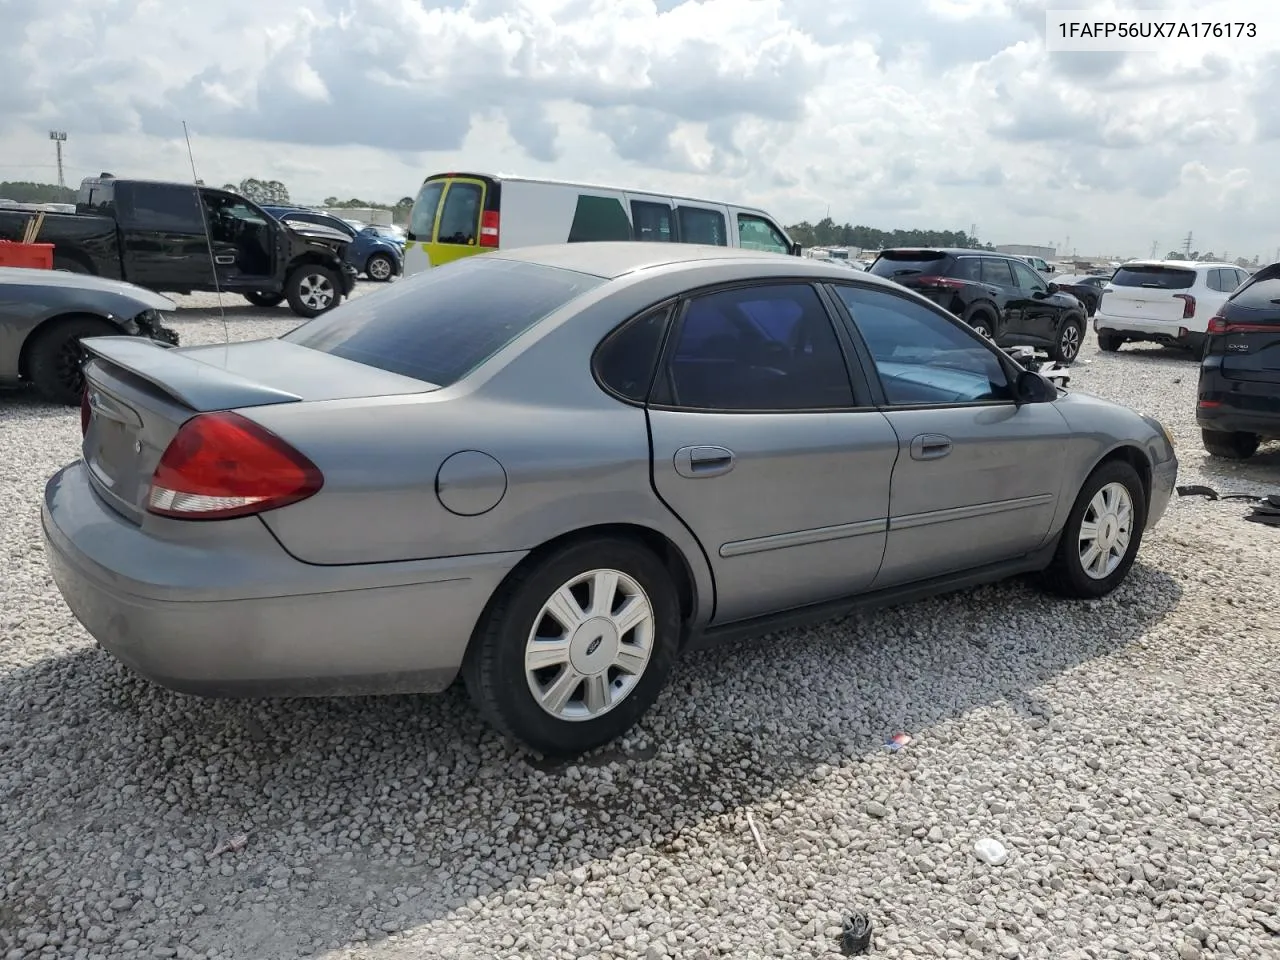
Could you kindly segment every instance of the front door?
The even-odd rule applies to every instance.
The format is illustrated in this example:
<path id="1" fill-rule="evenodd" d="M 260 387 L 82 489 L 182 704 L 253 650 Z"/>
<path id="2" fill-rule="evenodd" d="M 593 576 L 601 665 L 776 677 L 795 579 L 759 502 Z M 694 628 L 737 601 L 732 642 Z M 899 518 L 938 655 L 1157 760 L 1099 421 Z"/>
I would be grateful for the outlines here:
<path id="1" fill-rule="evenodd" d="M 990 344 L 951 317 L 895 293 L 840 284 L 835 290 L 863 343 L 883 393 L 882 408 L 902 447 L 892 475 L 890 521 L 885 557 L 875 586 L 884 588 L 1023 556 L 1044 544 L 1060 497 L 1070 430 L 1053 403 L 1014 404 L 1009 370 Z"/>
<path id="2" fill-rule="evenodd" d="M 1025 264 L 1018 261 L 1009 261 L 1018 283 L 1022 313 L 1021 330 L 1045 344 L 1056 343 L 1059 319 L 1063 309 L 1049 299 L 1048 285 L 1041 275 Z"/>
<path id="3" fill-rule="evenodd" d="M 875 578 L 884 551 L 889 503 L 889 482 L 899 443 L 886 417 L 871 407 L 865 384 L 851 380 L 836 328 L 816 289 L 805 283 L 772 283 L 723 289 L 693 298 L 676 322 L 649 404 L 654 490 L 699 540 L 713 570 L 716 592 L 714 622 L 722 623 L 845 596 L 867 588 Z"/>
<path id="4" fill-rule="evenodd" d="M 123 245 L 121 253 L 125 278 L 133 283 L 156 290 L 201 289 L 210 287 L 213 277 L 199 198 L 195 187 L 177 184 L 125 183 L 116 188 L 117 202 L 122 229 Z"/>
<path id="5" fill-rule="evenodd" d="M 202 191 L 215 269 L 220 289 L 246 291 L 255 291 L 270 287 L 275 280 L 273 267 L 276 256 L 277 231 L 285 229 L 269 215 L 241 197 L 216 191 Z"/>

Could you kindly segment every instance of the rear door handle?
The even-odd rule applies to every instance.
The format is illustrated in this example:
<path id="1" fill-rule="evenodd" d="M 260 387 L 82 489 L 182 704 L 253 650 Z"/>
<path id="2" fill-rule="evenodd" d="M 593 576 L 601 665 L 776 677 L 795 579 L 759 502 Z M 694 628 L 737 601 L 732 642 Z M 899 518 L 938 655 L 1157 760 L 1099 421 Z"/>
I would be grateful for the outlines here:
<path id="1" fill-rule="evenodd" d="M 234 255 L 221 255 L 215 257 L 215 262 L 220 265 L 230 265 L 234 264 L 236 259 Z"/>
<path id="2" fill-rule="evenodd" d="M 910 450 L 912 458 L 918 460 L 930 460 L 937 459 L 947 456 L 952 450 L 953 444 L 951 438 L 938 434 L 924 434 L 916 437 L 911 441 Z"/>
<path id="3" fill-rule="evenodd" d="M 733 469 L 735 458 L 734 453 L 723 446 L 688 446 L 677 449 L 674 456 L 674 468 L 679 475 L 689 478 L 700 478 L 724 475 Z"/>

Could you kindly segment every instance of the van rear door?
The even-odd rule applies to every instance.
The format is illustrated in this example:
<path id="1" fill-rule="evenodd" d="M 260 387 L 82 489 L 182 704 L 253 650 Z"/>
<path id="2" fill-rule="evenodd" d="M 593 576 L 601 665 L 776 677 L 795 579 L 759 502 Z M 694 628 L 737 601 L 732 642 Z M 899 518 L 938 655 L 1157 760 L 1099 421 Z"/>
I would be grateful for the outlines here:
<path id="1" fill-rule="evenodd" d="M 406 238 L 404 271 L 405 275 L 498 247 L 500 243 L 500 219 L 501 185 L 496 179 L 485 175 L 449 173 L 428 177 L 420 190 L 410 214 L 410 223 Z"/>

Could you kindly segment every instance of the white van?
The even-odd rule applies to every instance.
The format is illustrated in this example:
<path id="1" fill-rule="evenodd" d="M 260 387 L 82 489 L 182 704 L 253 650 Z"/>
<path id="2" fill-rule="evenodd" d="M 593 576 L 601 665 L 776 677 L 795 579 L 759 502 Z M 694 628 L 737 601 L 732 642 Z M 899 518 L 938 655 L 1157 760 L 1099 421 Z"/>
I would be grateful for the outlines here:
<path id="1" fill-rule="evenodd" d="M 411 211 L 404 256 L 405 275 L 488 250 L 568 242 L 623 241 L 685 242 L 739 247 L 799 256 L 800 248 L 770 214 L 753 208 L 649 192 L 539 179 L 466 173 L 446 173 L 429 176 L 423 183 Z"/>

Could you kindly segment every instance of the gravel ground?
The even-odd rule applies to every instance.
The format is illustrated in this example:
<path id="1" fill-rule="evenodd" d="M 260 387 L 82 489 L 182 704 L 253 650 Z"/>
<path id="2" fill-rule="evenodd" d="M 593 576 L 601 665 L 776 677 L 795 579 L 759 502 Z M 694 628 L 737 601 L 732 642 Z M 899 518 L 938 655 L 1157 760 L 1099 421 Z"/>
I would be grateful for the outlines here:
<path id="1" fill-rule="evenodd" d="M 478 724 L 463 696 L 252 702 L 203 701 L 170 693 L 134 678 L 94 646 L 58 598 L 41 553 L 36 505 L 46 476 L 78 454 L 77 414 L 16 394 L 0 397 L 0 564 L 0 957 L 454 958 L 834 956 L 842 914 L 863 908 L 875 922 L 877 957 L 1171 958 L 1280 957 L 1280 783 L 1275 691 L 1280 688 L 1280 632 L 1271 614 L 1280 531 L 1243 522 L 1243 503 L 1175 501 L 1122 590 L 1100 603 L 1066 604 L 1015 582 L 690 657 L 680 664 L 667 692 L 631 740 L 569 768 L 540 767 Z M 1156 348 L 1101 356 L 1090 338 L 1072 384 L 1161 417 L 1177 439 L 1185 481 L 1254 492 L 1280 489 L 1280 448 L 1273 444 L 1244 467 L 1207 462 L 1194 423 L 1195 363 Z M 297 322 L 288 312 L 236 308 L 226 322 L 233 340 L 279 334 Z M 193 296 L 176 323 L 186 343 L 222 339 L 222 323 Z M 978 862 L 973 843 L 997 837 L 1011 852 L 1001 867 Z M 905 729 L 915 739 L 897 754 L 883 749 L 884 737 Z M 239 833 L 244 847 L 211 853 Z"/>

